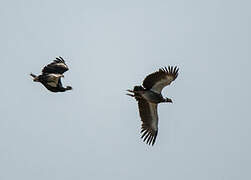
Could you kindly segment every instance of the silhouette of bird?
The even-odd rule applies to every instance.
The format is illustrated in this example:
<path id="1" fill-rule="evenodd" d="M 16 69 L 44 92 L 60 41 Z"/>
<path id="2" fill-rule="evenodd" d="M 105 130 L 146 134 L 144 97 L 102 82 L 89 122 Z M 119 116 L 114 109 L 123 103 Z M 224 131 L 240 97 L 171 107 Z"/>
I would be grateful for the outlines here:
<path id="1" fill-rule="evenodd" d="M 65 60 L 61 57 L 59 56 L 51 63 L 46 66 L 42 69 L 42 74 L 37 76 L 31 73 L 30 75 L 33 77 L 33 81 L 42 83 L 49 91 L 54 92 L 63 92 L 68 90 L 72 90 L 72 88 L 71 86 L 63 87 L 61 80 L 61 77 L 64 77 L 63 73 L 69 70 L 68 66 L 66 65 Z"/>
<path id="2" fill-rule="evenodd" d="M 154 145 L 158 132 L 158 118 L 157 107 L 159 103 L 172 103 L 172 99 L 168 98 L 164 98 L 161 93 L 163 88 L 171 84 L 171 82 L 175 80 L 177 78 L 179 69 L 175 66 L 176 67 L 170 66 L 167 67 L 169 68 L 162 68 L 158 71 L 151 74 L 146 77 L 143 82 L 143 86 L 135 86 L 133 90 L 126 90 L 131 93 L 126 94 L 133 97 L 137 100 L 138 104 L 139 112 L 141 118 L 142 124 L 141 130 L 143 141 L 150 145 Z"/>

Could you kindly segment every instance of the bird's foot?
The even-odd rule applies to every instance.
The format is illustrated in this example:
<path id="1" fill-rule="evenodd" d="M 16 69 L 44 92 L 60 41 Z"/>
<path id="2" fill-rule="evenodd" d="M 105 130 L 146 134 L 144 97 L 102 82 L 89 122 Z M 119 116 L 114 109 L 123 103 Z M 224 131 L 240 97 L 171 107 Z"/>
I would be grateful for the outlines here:
<path id="1" fill-rule="evenodd" d="M 137 98 L 141 98 L 143 97 L 133 94 L 131 94 L 127 93 L 126 95 Z"/>
<path id="2" fill-rule="evenodd" d="M 125 90 L 132 93 L 135 93 L 135 91 L 131 90 L 127 89 L 129 90 Z"/>

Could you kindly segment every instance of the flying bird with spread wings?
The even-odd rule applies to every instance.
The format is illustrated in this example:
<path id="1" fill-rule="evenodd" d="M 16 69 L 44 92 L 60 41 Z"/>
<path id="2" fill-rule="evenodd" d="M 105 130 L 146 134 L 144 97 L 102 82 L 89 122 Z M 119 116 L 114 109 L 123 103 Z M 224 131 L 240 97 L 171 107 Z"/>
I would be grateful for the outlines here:
<path id="1" fill-rule="evenodd" d="M 72 88 L 71 86 L 63 87 L 61 80 L 61 77 L 64 77 L 63 73 L 69 70 L 68 66 L 66 65 L 65 60 L 61 57 L 59 56 L 51 63 L 45 66 L 42 70 L 42 74 L 38 76 L 35 75 L 31 73 L 30 75 L 33 77 L 33 81 L 42 83 L 49 91 L 56 92 L 63 92 L 68 90 L 72 90 Z"/>
<path id="2" fill-rule="evenodd" d="M 175 66 L 176 67 L 170 66 L 167 67 L 169 68 L 162 68 L 158 71 L 151 74 L 146 77 L 143 82 L 143 86 L 135 86 L 133 90 L 126 90 L 132 94 L 126 94 L 133 97 L 138 101 L 138 103 L 139 113 L 141 118 L 142 124 L 141 130 L 143 141 L 150 145 L 154 145 L 158 132 L 158 118 L 157 107 L 159 103 L 172 103 L 172 99 L 168 98 L 164 98 L 161 93 L 163 88 L 171 84 L 171 82 L 175 80 L 177 78 L 179 69 Z"/>

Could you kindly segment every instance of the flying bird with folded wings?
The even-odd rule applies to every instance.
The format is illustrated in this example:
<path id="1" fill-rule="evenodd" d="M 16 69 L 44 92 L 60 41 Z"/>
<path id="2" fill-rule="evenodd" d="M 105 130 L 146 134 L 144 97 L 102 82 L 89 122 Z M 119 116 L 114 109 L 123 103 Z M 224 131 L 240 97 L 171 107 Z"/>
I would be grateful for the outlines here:
<path id="1" fill-rule="evenodd" d="M 143 141 L 150 145 L 154 145 L 158 132 L 158 115 L 157 108 L 159 103 L 172 103 L 172 99 L 168 98 L 164 98 L 161 93 L 164 87 L 168 86 L 169 85 L 177 78 L 179 69 L 175 66 L 176 67 L 170 66 L 167 67 L 169 68 L 162 68 L 158 71 L 151 74 L 146 77 L 143 82 L 143 86 L 135 86 L 133 90 L 127 90 L 129 93 L 127 95 L 134 97 L 138 103 L 139 112 L 142 123 L 141 129 L 141 133 L 142 133 L 141 137 Z"/>
<path id="2" fill-rule="evenodd" d="M 54 92 L 63 92 L 68 90 L 72 90 L 72 88 L 71 86 L 63 87 L 61 80 L 61 77 L 64 77 L 64 73 L 69 70 L 68 66 L 66 64 L 64 59 L 63 58 L 59 56 L 51 63 L 45 66 L 42 70 L 42 74 L 37 76 L 31 73 L 30 75 L 33 77 L 33 81 L 42 83 L 49 91 Z"/>

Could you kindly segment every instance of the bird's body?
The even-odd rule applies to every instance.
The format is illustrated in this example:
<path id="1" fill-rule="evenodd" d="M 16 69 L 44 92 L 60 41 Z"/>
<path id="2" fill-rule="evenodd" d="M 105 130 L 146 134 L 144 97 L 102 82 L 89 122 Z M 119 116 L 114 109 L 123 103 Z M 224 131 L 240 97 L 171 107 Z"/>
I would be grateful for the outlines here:
<path id="1" fill-rule="evenodd" d="M 126 94 L 133 97 L 138 101 L 139 114 L 143 123 L 141 132 L 142 134 L 141 138 L 145 138 L 142 140 L 145 141 L 150 145 L 150 144 L 154 145 L 157 136 L 158 130 L 158 117 L 157 108 L 159 103 L 168 103 L 166 102 L 172 103 L 172 100 L 169 98 L 164 98 L 161 93 L 162 89 L 176 79 L 178 75 L 178 68 L 176 67 L 168 67 L 168 70 L 167 68 L 163 68 L 156 72 L 149 75 L 145 78 L 143 82 L 143 86 L 135 86 L 133 90 L 128 90 L 129 92 L 134 94 Z"/>
<path id="2" fill-rule="evenodd" d="M 144 93 L 141 94 L 142 97 L 148 102 L 156 104 L 160 103 L 165 101 L 165 100 L 162 95 L 150 90 L 145 90 Z"/>
<path id="3" fill-rule="evenodd" d="M 54 92 L 62 92 L 73 89 L 69 86 L 65 87 L 62 86 L 61 77 L 64 77 L 63 73 L 67 71 L 68 70 L 68 66 L 65 63 L 64 59 L 61 57 L 59 57 L 51 63 L 44 67 L 41 75 L 37 76 L 31 73 L 30 75 L 33 77 L 33 81 L 42 83 L 49 91 Z"/>

